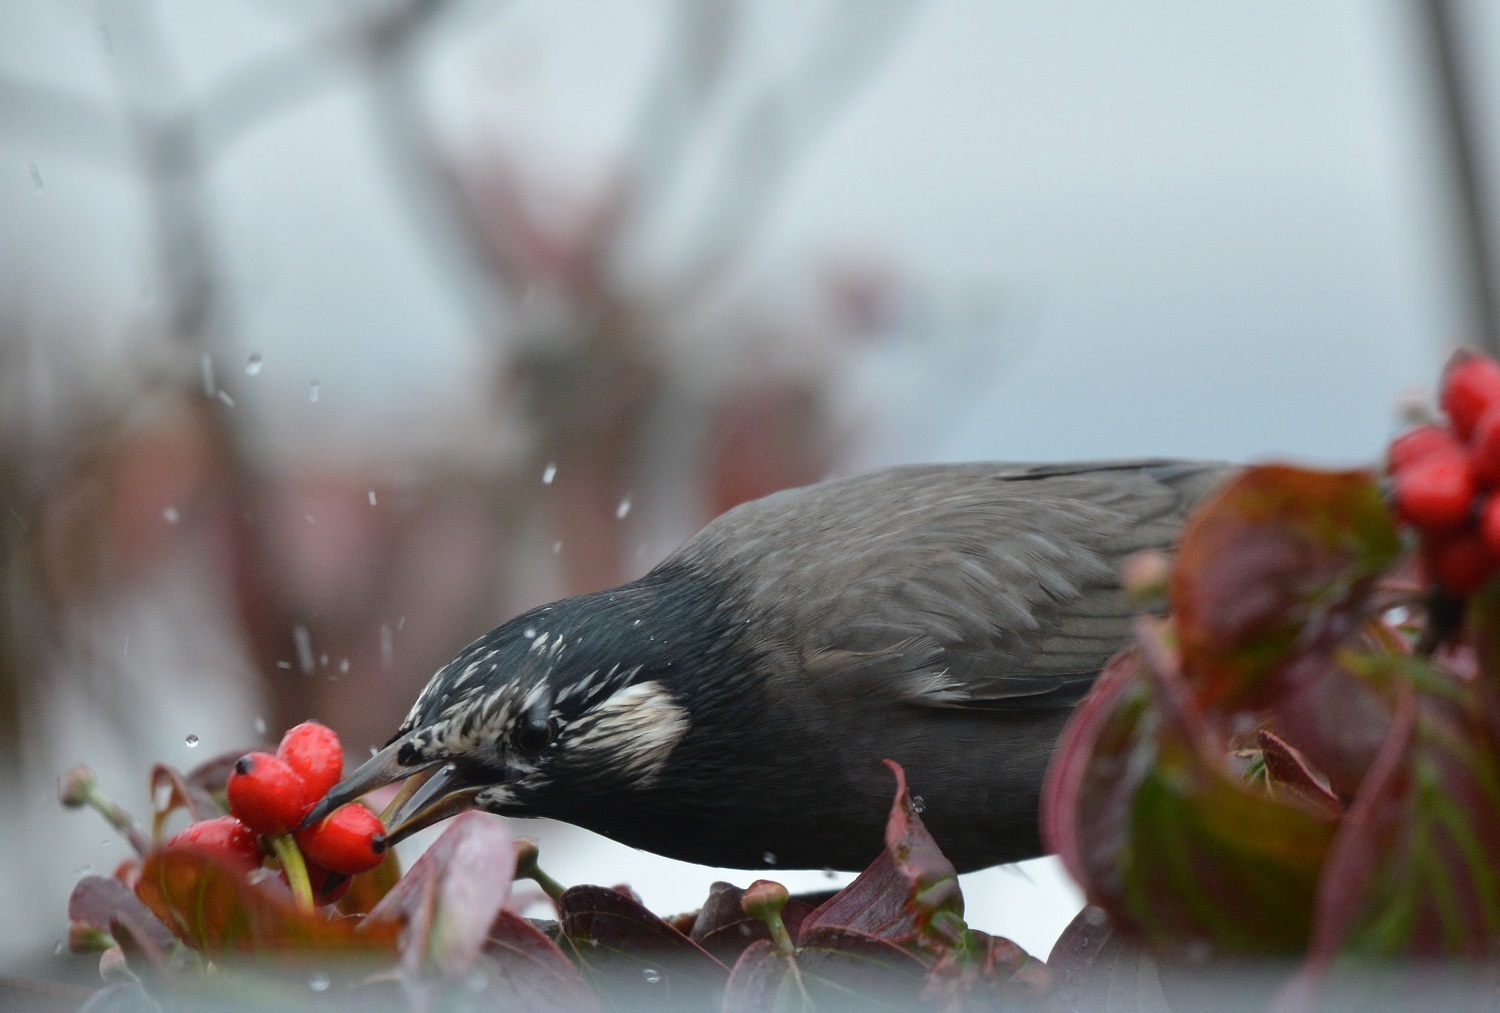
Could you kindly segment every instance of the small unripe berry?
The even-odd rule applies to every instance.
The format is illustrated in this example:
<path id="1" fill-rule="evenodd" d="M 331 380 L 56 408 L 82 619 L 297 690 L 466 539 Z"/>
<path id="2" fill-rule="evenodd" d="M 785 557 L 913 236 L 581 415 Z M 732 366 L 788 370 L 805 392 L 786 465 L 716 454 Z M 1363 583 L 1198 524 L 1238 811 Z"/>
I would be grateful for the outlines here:
<path id="1" fill-rule="evenodd" d="M 296 840 L 304 855 L 313 862 L 337 873 L 353 875 L 372 869 L 380 863 L 387 846 L 384 826 L 373 812 L 356 803 L 349 803 L 335 810 L 322 820 L 296 833 Z"/>
<path id="2" fill-rule="evenodd" d="M 326 795 L 339 781 L 342 776 L 343 757 L 341 743 L 332 729 L 315 721 L 307 721 L 287 730 L 275 754 L 303 778 L 310 798 L 316 801 Z"/>
<path id="3" fill-rule="evenodd" d="M 256 832 L 271 835 L 288 833 L 297 827 L 315 799 L 308 797 L 305 782 L 286 762 L 268 753 L 254 752 L 238 759 L 228 779 L 227 794 L 231 812 Z"/>
<path id="4" fill-rule="evenodd" d="M 255 833 L 245 823 L 233 816 L 222 816 L 194 823 L 167 841 L 167 849 L 193 846 L 212 854 L 226 865 L 242 872 L 249 872 L 262 864 L 262 856 Z"/>

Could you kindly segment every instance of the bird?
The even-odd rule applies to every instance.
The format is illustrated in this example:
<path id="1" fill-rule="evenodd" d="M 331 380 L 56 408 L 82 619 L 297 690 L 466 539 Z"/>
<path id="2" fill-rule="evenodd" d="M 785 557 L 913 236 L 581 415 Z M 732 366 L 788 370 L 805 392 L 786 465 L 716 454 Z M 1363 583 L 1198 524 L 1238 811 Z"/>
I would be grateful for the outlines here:
<path id="1" fill-rule="evenodd" d="M 1054 464 L 965 463 L 897 466 L 774 493 L 726 511 L 638 580 L 531 609 L 475 640 L 432 677 L 387 745 L 331 790 L 308 816 L 308 823 L 376 788 L 405 779 L 412 790 L 387 835 L 392 842 L 466 809 L 561 820 L 659 855 L 724 868 L 862 869 L 880 854 L 894 783 L 884 759 L 901 763 L 929 830 L 960 873 L 1043 854 L 1037 820 L 1042 779 L 1062 727 L 1107 660 L 1130 640 L 1136 608 L 1119 582 L 1120 563 L 1142 549 L 1172 549 L 1188 511 L 1236 470 L 1218 462 L 1145 459 Z"/>

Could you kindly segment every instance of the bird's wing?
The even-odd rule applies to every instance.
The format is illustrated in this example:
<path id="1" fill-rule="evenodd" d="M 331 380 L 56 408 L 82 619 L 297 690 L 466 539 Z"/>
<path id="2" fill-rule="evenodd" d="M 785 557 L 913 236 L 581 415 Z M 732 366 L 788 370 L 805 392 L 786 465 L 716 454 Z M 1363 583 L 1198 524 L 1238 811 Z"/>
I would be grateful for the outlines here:
<path id="1" fill-rule="evenodd" d="M 1132 608 L 1118 584 L 1118 564 L 1137 549 L 1172 546 L 1186 511 L 1232 470 L 1225 465 L 1153 460 L 1065 465 L 944 465 L 896 468 L 780 493 L 730 511 L 685 545 L 681 554 L 723 563 L 733 556 L 736 590 L 770 644 L 797 658 L 796 669 L 829 697 L 886 695 L 927 706 L 1013 708 L 1069 706 L 1082 695 L 1108 657 L 1129 639 Z"/>

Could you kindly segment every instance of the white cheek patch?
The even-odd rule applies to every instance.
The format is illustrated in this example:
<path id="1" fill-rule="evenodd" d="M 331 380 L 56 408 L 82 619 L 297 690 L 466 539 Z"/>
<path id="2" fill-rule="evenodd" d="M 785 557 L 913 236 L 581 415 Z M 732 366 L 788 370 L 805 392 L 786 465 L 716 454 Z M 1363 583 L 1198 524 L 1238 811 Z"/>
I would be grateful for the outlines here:
<path id="1" fill-rule="evenodd" d="M 658 777 L 672 751 L 689 729 L 689 714 L 659 682 L 653 680 L 628 686 L 609 697 L 578 721 L 561 742 L 569 761 L 587 765 L 624 780 L 632 787 L 648 787 Z"/>

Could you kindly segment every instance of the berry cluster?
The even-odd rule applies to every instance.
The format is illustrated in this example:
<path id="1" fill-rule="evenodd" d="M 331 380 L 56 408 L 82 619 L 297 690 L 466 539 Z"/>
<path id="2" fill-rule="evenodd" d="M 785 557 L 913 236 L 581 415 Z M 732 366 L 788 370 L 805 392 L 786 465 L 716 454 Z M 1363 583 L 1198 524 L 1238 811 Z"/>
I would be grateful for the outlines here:
<path id="1" fill-rule="evenodd" d="M 1468 350 L 1455 356 L 1444 373 L 1440 400 L 1448 423 L 1421 425 L 1396 438 L 1389 447 L 1388 460 L 1394 503 L 1399 517 L 1420 532 L 1423 562 L 1430 578 L 1448 591 L 1463 595 L 1479 590 L 1500 567 L 1500 445 L 1500 363 Z"/>
<path id="2" fill-rule="evenodd" d="M 229 867 L 247 872 L 259 867 L 267 851 L 277 855 L 287 876 L 287 845 L 294 840 L 314 895 L 323 904 L 336 900 L 347 887 L 347 877 L 370 870 L 381 862 L 386 846 L 385 830 L 376 814 L 355 802 L 342 806 L 311 827 L 299 829 L 308 812 L 342 777 L 342 748 L 334 731 L 311 720 L 288 730 L 275 753 L 253 752 L 238 759 L 228 779 L 226 790 L 230 814 L 193 824 L 170 840 L 167 847 L 191 846 L 209 851 Z"/>

